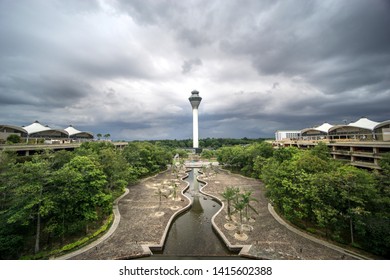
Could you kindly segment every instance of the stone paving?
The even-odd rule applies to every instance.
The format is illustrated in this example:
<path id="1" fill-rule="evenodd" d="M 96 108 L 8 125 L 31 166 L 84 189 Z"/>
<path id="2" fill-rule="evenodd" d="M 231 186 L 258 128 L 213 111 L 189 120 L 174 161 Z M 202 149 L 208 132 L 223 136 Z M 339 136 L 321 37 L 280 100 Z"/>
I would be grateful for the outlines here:
<path id="1" fill-rule="evenodd" d="M 161 204 L 158 189 L 167 194 L 172 192 L 172 184 L 177 183 L 181 192 L 187 187 L 187 183 L 178 179 L 186 176 L 184 168 L 178 173 L 174 173 L 170 170 L 161 173 L 153 177 L 146 179 L 134 186 L 129 187 L 129 193 L 119 200 L 118 208 L 120 213 L 120 220 L 116 229 L 111 236 L 100 242 L 96 242 L 83 250 L 79 255 L 78 252 L 62 257 L 64 259 L 87 260 L 110 259 L 130 259 L 151 255 L 149 248 L 161 249 L 170 224 L 175 216 L 189 207 L 189 200 L 180 193 L 176 199 L 161 197 Z M 215 229 L 230 248 L 242 248 L 241 255 L 247 257 L 259 259 L 353 259 L 359 258 L 340 248 L 332 249 L 324 243 L 312 241 L 290 230 L 275 219 L 268 209 L 268 202 L 264 195 L 265 189 L 262 183 L 258 180 L 243 177 L 220 169 L 216 172 L 209 168 L 198 178 L 208 183 L 201 191 L 221 199 L 221 194 L 227 186 L 234 186 L 239 187 L 243 190 L 252 190 L 254 196 L 258 201 L 251 204 L 260 215 L 251 214 L 252 218 L 244 226 L 244 235 L 237 235 L 238 219 L 235 214 L 233 223 L 226 220 L 226 203 L 214 219 Z"/>

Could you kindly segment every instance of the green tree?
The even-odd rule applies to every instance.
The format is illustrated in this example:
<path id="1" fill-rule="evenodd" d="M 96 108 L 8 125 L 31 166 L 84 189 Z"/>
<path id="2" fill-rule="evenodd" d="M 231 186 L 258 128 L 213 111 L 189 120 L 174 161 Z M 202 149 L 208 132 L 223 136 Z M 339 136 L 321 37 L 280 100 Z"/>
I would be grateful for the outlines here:
<path id="1" fill-rule="evenodd" d="M 237 212 L 239 213 L 240 223 L 239 232 L 237 233 L 241 234 L 242 233 L 243 217 L 243 212 L 246 206 L 245 202 L 242 200 L 236 200 L 234 203 L 235 212 Z"/>
<path id="2" fill-rule="evenodd" d="M 321 142 L 319 142 L 315 147 L 310 150 L 310 154 L 319 158 L 325 161 L 329 160 L 331 157 L 329 148 L 325 143 Z"/>
<path id="3" fill-rule="evenodd" d="M 175 201 L 177 198 L 179 185 L 177 183 L 173 183 L 172 186 L 172 196 Z"/>
<path id="4" fill-rule="evenodd" d="M 255 178 L 260 178 L 261 180 L 261 176 L 263 168 L 266 164 L 268 159 L 261 156 L 258 156 L 254 159 L 253 164 L 253 173 Z"/>
<path id="5" fill-rule="evenodd" d="M 80 221 L 85 227 L 87 233 L 88 231 L 89 222 L 96 221 L 99 217 L 99 213 L 106 215 L 111 211 L 112 203 L 112 197 L 110 193 L 105 193 L 104 190 L 107 183 L 106 177 L 101 167 L 91 159 L 85 156 L 75 156 L 70 162 L 66 164 L 59 170 L 55 173 L 56 183 L 61 186 L 60 193 L 59 202 L 64 208 L 64 214 L 68 220 L 73 219 Z"/>
<path id="6" fill-rule="evenodd" d="M 139 177 L 143 177 L 147 175 L 156 173 L 166 168 L 167 165 L 171 163 L 173 156 L 172 152 L 160 146 L 154 145 L 150 143 L 146 142 L 131 142 L 123 151 L 123 155 L 127 162 L 134 168 L 138 171 Z"/>
<path id="7" fill-rule="evenodd" d="M 256 159 L 260 158 L 268 158 L 272 157 L 273 153 L 273 148 L 271 144 L 266 142 L 262 142 L 258 143 L 253 143 L 249 145 L 245 146 L 240 146 L 238 145 L 230 147 L 223 147 L 217 150 L 217 159 L 219 162 L 221 164 L 238 171 L 247 176 L 255 177 L 259 177 L 259 168 L 261 168 L 258 161 L 255 170 L 255 163 Z"/>
<path id="8" fill-rule="evenodd" d="M 367 206 L 370 200 L 377 196 L 377 191 L 375 188 L 374 179 L 372 175 L 364 170 L 359 169 L 352 166 L 346 166 L 339 167 L 338 173 L 338 177 L 340 181 L 341 193 L 340 193 L 343 203 L 341 211 L 344 217 L 348 218 L 350 234 L 350 241 L 353 245 L 355 241 L 354 236 L 354 230 L 364 230 L 364 216 L 370 214 Z"/>
<path id="9" fill-rule="evenodd" d="M 320 173 L 316 174 L 313 180 L 313 185 L 316 186 L 315 191 L 312 196 L 312 201 L 313 221 L 321 228 L 325 229 L 325 234 L 328 238 L 332 232 L 337 235 L 340 230 L 340 212 L 341 206 L 340 195 L 341 188 L 338 187 L 339 182 L 337 177 L 337 170 L 332 170 L 334 171 L 324 173 Z"/>
<path id="10" fill-rule="evenodd" d="M 106 176 L 107 182 L 107 186 L 110 192 L 113 191 L 119 192 L 123 192 L 123 189 L 127 186 L 128 182 L 132 180 L 128 163 L 126 161 L 120 152 L 114 148 L 106 148 L 101 150 L 100 150 L 98 155 L 103 171 Z"/>
<path id="11" fill-rule="evenodd" d="M 257 210 L 250 204 L 252 201 L 257 202 L 259 201 L 253 197 L 252 192 L 253 191 L 246 191 L 240 195 L 241 197 L 242 202 L 245 204 L 245 217 L 248 221 L 249 217 L 249 209 L 250 209 L 257 214 L 258 214 Z"/>
<path id="12" fill-rule="evenodd" d="M 214 152 L 211 150 L 203 150 L 201 154 L 202 157 L 208 159 L 210 159 L 214 157 Z"/>
<path id="13" fill-rule="evenodd" d="M 10 177 L 12 177 L 12 169 L 16 162 L 16 154 L 12 152 L 4 151 L 0 151 L 0 211 L 4 210 L 8 208 L 8 202 L 10 198 L 10 189 L 8 186 L 10 181 L 11 181 Z"/>
<path id="14" fill-rule="evenodd" d="M 292 159 L 293 155 L 297 154 L 299 152 L 298 148 L 294 147 L 286 147 L 288 148 L 283 147 L 275 150 L 272 157 L 280 163 L 282 163 L 284 161 L 288 161 Z"/>
<path id="15" fill-rule="evenodd" d="M 82 155 L 92 157 L 90 156 L 98 155 L 101 150 L 106 149 L 115 149 L 115 147 L 112 143 L 108 142 L 85 142 L 75 151 L 77 155 Z"/>
<path id="16" fill-rule="evenodd" d="M 227 212 L 229 220 L 231 220 L 232 208 L 232 201 L 233 203 L 236 199 L 237 195 L 239 191 L 237 187 L 227 187 L 221 195 L 223 198 L 227 203 Z"/>
<path id="17" fill-rule="evenodd" d="M 61 168 L 73 158 L 76 154 L 73 152 L 72 151 L 60 150 L 61 151 L 57 151 L 49 155 L 48 159 L 51 171 L 52 170 L 53 171 L 57 170 Z"/>
<path id="18" fill-rule="evenodd" d="M 303 152 L 299 154 L 295 160 L 295 161 L 297 165 L 297 169 L 302 170 L 307 173 L 311 173 L 326 172 L 328 171 L 330 166 L 328 162 L 328 161 L 325 160 L 312 154 L 311 151 L 303 151 Z"/>
<path id="19" fill-rule="evenodd" d="M 172 152 L 158 143 L 134 143 L 122 151 L 117 149 L 110 142 L 86 142 L 73 152 L 62 151 L 37 155 L 23 163 L 17 163 L 9 153 L 0 152 L 0 258 L 7 257 L 17 258 L 19 255 L 28 253 L 28 246 L 32 241 L 30 237 L 34 231 L 35 251 L 39 251 L 43 245 L 52 246 L 51 240 L 61 240 L 66 243 L 68 237 L 74 237 L 89 231 L 89 227 L 99 224 L 112 210 L 113 195 L 117 196 L 129 182 L 133 183 L 143 176 L 155 173 L 165 168 L 172 159 Z"/>
<path id="20" fill-rule="evenodd" d="M 17 144 L 15 143 L 20 143 L 21 141 L 21 137 L 19 135 L 15 134 L 12 134 L 7 137 L 7 142 Z"/>
<path id="21" fill-rule="evenodd" d="M 128 183 L 133 184 L 138 180 L 139 174 L 135 167 L 131 166 L 127 161 L 124 153 L 120 150 L 116 149 L 112 143 L 108 142 L 87 142 L 82 144 L 80 148 L 77 150 L 77 154 L 86 156 L 90 158 L 95 158 L 100 164 L 107 178 L 108 183 L 107 188 L 111 191 L 117 194 L 121 193 L 123 189 Z"/>
<path id="22" fill-rule="evenodd" d="M 388 196 L 390 195 L 390 153 L 385 153 L 379 161 L 379 165 L 381 168 L 381 170 L 377 175 L 379 186 L 382 192 Z"/>
<path id="23" fill-rule="evenodd" d="M 0 259 L 13 259 L 17 258 L 26 242 L 26 238 L 24 238 L 24 233 L 25 235 L 27 226 L 16 223 L 8 223 L 8 219 L 14 214 L 17 209 L 13 206 L 15 202 L 14 194 L 16 185 L 15 178 L 17 178 L 15 173 L 16 155 L 13 153 L 4 151 L 0 151 Z"/>
<path id="24" fill-rule="evenodd" d="M 14 175 L 12 179 L 13 189 L 13 202 L 10 209 L 10 215 L 7 222 L 11 224 L 18 223 L 25 225 L 29 225 L 31 222 L 36 224 L 34 253 L 40 252 L 41 221 L 42 217 L 48 216 L 52 210 L 53 204 L 48 195 L 47 196 L 50 178 L 48 162 L 35 155 L 32 161 L 28 161 L 22 164 L 16 165 L 12 171 Z"/>
<path id="25" fill-rule="evenodd" d="M 390 153 L 385 153 L 379 162 L 381 170 L 375 173 L 377 189 L 378 191 L 378 198 L 374 202 L 371 216 L 366 221 L 367 226 L 364 239 L 366 248 L 372 248 L 375 253 L 382 255 L 390 259 L 390 185 Z"/>
<path id="26" fill-rule="evenodd" d="M 159 205 L 158 209 L 160 209 L 161 208 L 162 200 L 163 197 L 167 199 L 169 196 L 169 192 L 166 192 L 168 191 L 164 189 L 159 187 L 159 189 L 158 187 L 155 193 L 155 195 L 159 197 Z"/>

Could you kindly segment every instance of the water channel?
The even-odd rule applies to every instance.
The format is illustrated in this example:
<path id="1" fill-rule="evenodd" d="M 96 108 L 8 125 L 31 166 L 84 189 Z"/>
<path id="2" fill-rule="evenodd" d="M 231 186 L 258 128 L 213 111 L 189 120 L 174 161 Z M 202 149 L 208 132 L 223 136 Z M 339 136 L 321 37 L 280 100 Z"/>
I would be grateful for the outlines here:
<path id="1" fill-rule="evenodd" d="M 214 231 L 212 227 L 211 219 L 220 208 L 220 203 L 214 199 L 201 193 L 199 190 L 203 185 L 197 181 L 198 172 L 198 168 L 193 168 L 186 179 L 190 185 L 185 194 L 192 202 L 191 208 L 177 217 L 171 226 L 162 252 L 155 252 L 151 258 L 182 257 L 192 257 L 196 258 L 201 257 L 219 257 L 232 257 L 237 256 L 235 252 L 230 252 Z"/>

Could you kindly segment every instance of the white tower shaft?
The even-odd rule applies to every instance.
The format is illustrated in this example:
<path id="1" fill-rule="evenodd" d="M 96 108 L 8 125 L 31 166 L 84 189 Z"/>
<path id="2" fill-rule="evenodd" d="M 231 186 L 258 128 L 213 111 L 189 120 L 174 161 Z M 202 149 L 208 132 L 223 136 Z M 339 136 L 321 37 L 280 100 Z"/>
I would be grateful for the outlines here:
<path id="1" fill-rule="evenodd" d="M 198 153 L 199 147 L 199 142 L 198 137 L 199 139 L 198 130 L 198 108 L 200 104 L 202 99 L 199 95 L 199 92 L 195 90 L 194 89 L 191 93 L 191 95 L 189 98 L 193 111 L 193 149 L 194 147 L 196 153 Z"/>
<path id="2" fill-rule="evenodd" d="M 197 108 L 193 108 L 193 148 L 199 148 L 199 143 L 198 136 L 199 138 L 198 131 L 198 110 Z"/>

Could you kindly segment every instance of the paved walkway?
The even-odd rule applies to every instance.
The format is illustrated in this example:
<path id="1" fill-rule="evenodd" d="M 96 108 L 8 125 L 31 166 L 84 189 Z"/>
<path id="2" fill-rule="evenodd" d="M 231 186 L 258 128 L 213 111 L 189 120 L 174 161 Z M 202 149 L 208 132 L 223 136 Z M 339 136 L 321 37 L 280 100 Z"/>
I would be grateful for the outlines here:
<path id="1" fill-rule="evenodd" d="M 177 182 L 180 192 L 186 189 L 187 183 L 178 179 L 186 176 L 184 168 L 178 173 L 174 173 L 169 170 L 147 179 L 134 186 L 130 187 L 128 192 L 119 201 L 117 207 L 117 217 L 114 223 L 114 227 L 101 239 L 78 251 L 62 257 L 60 259 L 87 259 L 91 260 L 104 259 L 127 259 L 143 257 L 151 254 L 150 248 L 155 249 L 162 249 L 169 227 L 175 216 L 190 207 L 190 201 L 180 193 L 177 199 L 161 197 L 162 202 L 160 204 L 159 188 L 164 194 L 173 193 L 172 185 Z M 234 216 L 235 222 L 229 224 L 226 218 L 226 204 L 213 219 L 214 227 L 229 248 L 242 248 L 240 255 L 260 259 L 353 259 L 362 258 L 343 249 L 316 239 L 303 233 L 288 225 L 269 208 L 268 202 L 264 195 L 265 189 L 260 181 L 244 177 L 220 170 L 216 173 L 209 168 L 198 178 L 208 183 L 201 191 L 221 199 L 220 193 L 228 186 L 236 186 L 246 190 L 252 190 L 254 195 L 259 202 L 253 204 L 259 214 L 252 217 L 244 228 L 245 235 L 237 235 L 238 218 Z"/>

